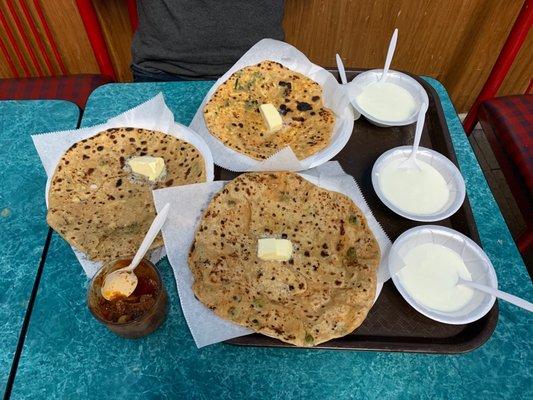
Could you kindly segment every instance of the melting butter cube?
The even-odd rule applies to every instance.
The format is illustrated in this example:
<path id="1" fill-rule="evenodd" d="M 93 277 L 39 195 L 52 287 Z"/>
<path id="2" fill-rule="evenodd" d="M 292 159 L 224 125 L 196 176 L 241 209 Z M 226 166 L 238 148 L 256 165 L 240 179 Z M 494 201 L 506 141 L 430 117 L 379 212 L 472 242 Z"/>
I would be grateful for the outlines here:
<path id="1" fill-rule="evenodd" d="M 165 163 L 162 157 L 141 156 L 137 156 L 129 159 L 127 163 L 133 173 L 140 175 L 147 178 L 151 181 L 155 181 L 162 176 L 165 170 Z"/>
<path id="2" fill-rule="evenodd" d="M 282 120 L 281 116 L 278 111 L 273 104 L 267 103 L 269 104 L 262 104 L 259 108 L 265 124 L 267 127 L 268 132 L 275 132 L 280 130 L 282 126 Z"/>
<path id="3" fill-rule="evenodd" d="M 292 243 L 290 240 L 284 239 L 267 238 L 263 239 L 258 239 L 258 257 L 263 260 L 270 261 L 287 261 L 291 259 L 293 250 Z"/>

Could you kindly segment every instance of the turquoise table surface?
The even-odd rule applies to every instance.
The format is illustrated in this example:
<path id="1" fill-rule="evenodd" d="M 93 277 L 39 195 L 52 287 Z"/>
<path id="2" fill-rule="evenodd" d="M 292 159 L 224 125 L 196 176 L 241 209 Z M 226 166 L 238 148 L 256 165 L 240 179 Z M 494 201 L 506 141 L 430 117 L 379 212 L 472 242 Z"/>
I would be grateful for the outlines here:
<path id="1" fill-rule="evenodd" d="M 0 356 L 0 389 L 3 394 L 11 367 L 25 313 L 31 293 L 48 229 L 45 218 L 44 189 L 46 176 L 31 140 L 31 134 L 50 131 L 76 128 L 79 118 L 79 109 L 75 104 L 64 101 L 0 101 L 0 166 L 2 181 L 0 185 Z"/>
<path id="2" fill-rule="evenodd" d="M 47 399 L 95 398 L 100 399 L 168 399 L 183 398 L 260 399 L 314 398 L 325 399 L 361 398 L 436 399 L 487 398 L 533 398 L 533 382 L 530 370 L 533 360 L 531 315 L 505 303 L 500 303 L 500 319 L 494 334 L 484 346 L 470 353 L 451 356 L 419 354 L 240 347 L 219 343 L 202 349 L 196 349 L 182 314 L 171 269 L 166 259 L 158 264 L 169 292 L 170 310 L 165 324 L 151 336 L 137 340 L 125 340 L 115 336 L 90 316 L 85 303 L 87 280 L 68 245 L 54 234 L 13 390 L 13 399 L 40 398 L 45 392 Z M 468 186 L 468 192 L 483 245 L 496 268 L 501 288 L 531 299 L 532 289 L 529 277 L 467 140 L 448 95 L 440 83 L 428 78 L 441 98 L 457 155 Z M 188 124 L 212 82 L 174 82 L 170 83 L 112 84 L 100 87 L 90 97 L 82 122 L 83 126 L 97 124 L 142 102 L 162 91 L 178 122 Z"/>

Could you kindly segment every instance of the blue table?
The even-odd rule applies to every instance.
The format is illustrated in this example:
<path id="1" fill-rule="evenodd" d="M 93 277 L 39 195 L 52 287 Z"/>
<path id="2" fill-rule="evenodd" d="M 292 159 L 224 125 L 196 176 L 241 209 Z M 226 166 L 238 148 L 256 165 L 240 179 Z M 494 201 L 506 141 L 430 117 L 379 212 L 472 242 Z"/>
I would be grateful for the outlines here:
<path id="1" fill-rule="evenodd" d="M 263 398 L 274 399 L 297 398 L 495 398 L 533 398 L 532 378 L 529 368 L 533 359 L 531 316 L 509 305 L 500 303 L 500 322 L 491 339 L 477 351 L 458 356 L 240 347 L 220 344 L 197 350 L 182 315 L 171 270 L 166 259 L 158 264 L 170 297 L 171 307 L 165 325 L 148 337 L 133 342 L 116 337 L 90 316 L 85 303 L 87 280 L 67 244 L 54 234 L 13 391 L 15 399 L 34 398 L 45 392 L 48 399 L 70 398 L 129 399 L 220 398 Z M 470 199 L 483 245 L 495 265 L 502 288 L 528 298 L 532 297 L 529 277 L 475 158 L 446 91 L 436 80 L 428 79 L 440 95 L 462 171 L 466 179 Z M 90 96 L 82 123 L 83 127 L 99 123 L 142 102 L 162 91 L 178 122 L 188 124 L 212 82 L 174 82 L 170 83 L 117 84 L 102 86 Z"/>
<path id="2" fill-rule="evenodd" d="M 0 384 L 0 389 L 3 393 L 15 353 L 20 332 L 48 230 L 45 219 L 44 188 L 46 176 L 32 142 L 30 135 L 35 133 L 76 128 L 79 117 L 79 109 L 75 104 L 65 101 L 0 101 L 0 165 L 2 180 L 0 187 L 0 277 Z"/>

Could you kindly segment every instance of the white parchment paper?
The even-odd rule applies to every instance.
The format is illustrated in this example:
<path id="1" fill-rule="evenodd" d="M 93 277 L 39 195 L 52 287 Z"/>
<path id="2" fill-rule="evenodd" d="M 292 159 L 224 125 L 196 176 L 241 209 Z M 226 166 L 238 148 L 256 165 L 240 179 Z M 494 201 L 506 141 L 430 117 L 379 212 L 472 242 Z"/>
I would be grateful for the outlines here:
<path id="1" fill-rule="evenodd" d="M 216 164 L 231 171 L 267 171 L 277 170 L 300 171 L 315 167 L 328 161 L 341 151 L 348 141 L 352 133 L 354 122 L 354 113 L 343 88 L 330 72 L 314 64 L 300 51 L 287 43 L 271 39 L 263 39 L 250 48 L 214 85 L 207 94 L 190 124 L 190 128 L 197 132 L 208 144 L 212 152 Z M 335 113 L 336 120 L 330 145 L 312 156 L 300 161 L 288 147 L 273 155 L 268 160 L 258 161 L 227 147 L 217 138 L 210 133 L 205 123 L 203 112 L 204 106 L 220 85 L 226 81 L 233 73 L 247 66 L 256 64 L 265 60 L 270 60 L 278 62 L 290 69 L 303 74 L 321 85 L 323 92 L 324 104 Z"/>
<path id="2" fill-rule="evenodd" d="M 197 226 L 205 209 L 214 195 L 222 189 L 227 182 L 221 181 L 205 183 L 160 189 L 153 191 L 154 199 L 157 210 L 161 210 L 167 202 L 171 205 L 168 219 L 163 228 L 163 236 L 168 257 L 174 272 L 181 304 L 182 310 L 197 347 L 201 347 L 251 333 L 252 331 L 216 316 L 213 312 L 196 299 L 192 290 L 193 277 L 188 265 L 188 252 L 193 241 Z M 376 298 L 378 297 L 384 282 L 389 279 L 387 264 L 388 252 L 391 246 L 391 242 L 372 214 L 360 190 L 353 177 L 344 173 L 338 162 L 329 162 L 300 175 L 320 187 L 345 194 L 355 202 L 364 214 L 380 246 L 382 257 L 378 270 L 378 283 Z"/>
<path id="3" fill-rule="evenodd" d="M 57 165 L 63 155 L 73 144 L 97 134 L 109 128 L 126 127 L 142 128 L 166 133 L 188 142 L 197 148 L 204 158 L 206 165 L 206 174 L 208 183 L 214 179 L 214 170 L 213 159 L 209 148 L 203 139 L 186 126 L 176 123 L 172 112 L 165 103 L 163 94 L 160 93 L 151 99 L 121 114 L 109 119 L 106 123 L 85 128 L 73 130 L 47 133 L 32 136 L 33 142 L 36 148 L 48 178 L 46 187 L 45 198 L 48 205 L 48 194 L 49 186 Z M 89 260 L 85 254 L 72 247 L 76 256 L 88 277 L 92 277 L 97 270 L 101 267 L 102 263 Z M 166 255 L 163 247 L 154 251 L 150 255 L 151 261 L 156 262 Z"/>

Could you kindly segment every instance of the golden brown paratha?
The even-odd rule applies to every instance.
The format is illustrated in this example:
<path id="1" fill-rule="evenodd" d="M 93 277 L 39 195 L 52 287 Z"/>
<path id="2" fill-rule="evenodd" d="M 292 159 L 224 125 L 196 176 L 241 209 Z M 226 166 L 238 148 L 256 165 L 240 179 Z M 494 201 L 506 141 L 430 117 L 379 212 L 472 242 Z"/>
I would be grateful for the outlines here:
<path id="1" fill-rule="evenodd" d="M 50 226 L 64 237 L 69 243 L 88 255 L 92 260 L 109 261 L 133 255 L 139 246 L 155 215 L 151 190 L 155 188 L 204 182 L 206 178 L 205 161 L 197 149 L 192 145 L 173 136 L 154 131 L 132 128 L 113 128 L 81 141 L 69 148 L 59 162 L 52 179 L 48 196 L 49 204 L 47 219 Z M 144 155 L 164 158 L 167 173 L 163 180 L 154 183 L 132 176 L 126 164 L 129 158 Z M 151 248 L 163 246 L 162 238 L 158 236 Z"/>
<path id="2" fill-rule="evenodd" d="M 198 299 L 221 317 L 269 336 L 300 346 L 312 346 L 350 333 L 362 323 L 373 303 L 376 287 L 376 272 L 380 257 L 379 247 L 362 213 L 349 198 L 339 193 L 325 190 L 314 185 L 294 173 L 277 172 L 273 173 L 246 173 L 230 182 L 212 200 L 202 218 L 189 255 L 189 265 L 194 277 L 193 289 Z M 287 262 L 263 261 L 257 257 L 257 240 L 264 237 L 287 238 L 293 242 L 293 258 Z"/>
<path id="3" fill-rule="evenodd" d="M 217 89 L 204 108 L 204 118 L 209 131 L 227 146 L 239 152 L 258 160 L 265 159 L 289 145 L 299 159 L 304 159 L 327 147 L 330 142 L 335 121 L 333 111 L 323 106 L 322 89 L 320 85 L 302 74 L 292 71 L 278 63 L 271 61 L 264 61 L 256 65 L 246 67 L 236 72 Z M 258 106 L 268 103 L 274 104 L 282 116 L 283 126 L 280 131 L 268 133 Z"/>

